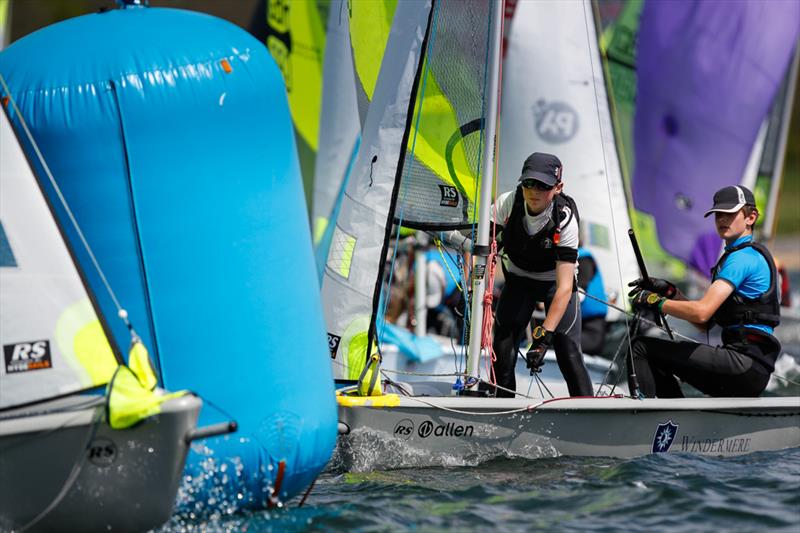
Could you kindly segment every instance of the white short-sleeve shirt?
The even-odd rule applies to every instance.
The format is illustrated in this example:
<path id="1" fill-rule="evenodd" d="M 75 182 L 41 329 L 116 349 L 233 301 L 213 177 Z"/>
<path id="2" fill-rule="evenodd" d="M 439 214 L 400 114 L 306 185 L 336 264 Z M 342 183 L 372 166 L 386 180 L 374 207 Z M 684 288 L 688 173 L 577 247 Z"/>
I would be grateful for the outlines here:
<path id="1" fill-rule="evenodd" d="M 572 216 L 569 206 L 564 206 L 563 210 L 567 216 L 561 221 L 568 221 L 565 226 L 561 226 L 560 241 L 558 246 L 573 248 L 577 251 L 579 240 L 579 228 L 577 218 Z M 500 225 L 506 226 L 512 211 L 514 201 L 515 189 L 500 195 L 495 202 L 493 212 L 493 220 Z M 535 235 L 545 226 L 552 216 L 552 211 L 555 207 L 555 201 L 539 215 L 531 215 L 528 211 L 527 205 L 523 202 L 525 209 L 524 225 L 528 235 Z M 555 269 L 550 271 L 540 272 L 533 272 L 522 269 L 513 263 L 508 256 L 503 255 L 503 262 L 507 271 L 520 276 L 541 281 L 555 281 L 556 277 Z"/>

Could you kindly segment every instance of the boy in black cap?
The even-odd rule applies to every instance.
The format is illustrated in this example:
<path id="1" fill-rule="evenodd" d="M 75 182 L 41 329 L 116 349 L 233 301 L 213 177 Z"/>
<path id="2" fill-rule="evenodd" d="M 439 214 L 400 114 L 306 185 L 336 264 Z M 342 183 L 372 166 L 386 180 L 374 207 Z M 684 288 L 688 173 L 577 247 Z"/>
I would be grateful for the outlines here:
<path id="1" fill-rule="evenodd" d="M 502 264 L 505 280 L 497 308 L 493 347 L 496 358 L 494 368 L 497 385 L 512 391 L 516 390 L 515 369 L 518 351 L 536 304 L 545 303 L 546 315 L 544 322 L 533 330 L 533 343 L 525 358 L 531 371 L 538 371 L 543 363 L 545 353 L 550 346 L 554 347 L 559 366 L 572 396 L 593 396 L 593 389 L 580 351 L 581 329 L 580 305 L 576 292 L 575 274 L 578 243 L 578 214 L 574 201 L 563 193 L 562 164 L 556 156 L 544 153 L 534 153 L 525 160 L 516 190 L 500 194 L 495 204 L 494 216 L 498 234 L 505 251 Z M 492 388 L 497 397 L 515 397 L 513 392 Z M 470 244 L 459 243 L 447 238 L 452 243 L 468 249 Z"/>
<path id="2" fill-rule="evenodd" d="M 708 395 L 722 397 L 756 397 L 765 389 L 780 351 L 780 344 L 772 334 L 781 319 L 777 289 L 777 273 L 773 259 L 766 247 L 753 241 L 753 228 L 759 215 L 752 192 L 743 186 L 728 186 L 714 194 L 714 205 L 704 216 L 714 213 L 717 232 L 726 244 L 724 252 L 712 272 L 712 284 L 700 300 L 687 300 L 669 281 L 653 278 L 649 286 L 640 280 L 630 283 L 635 288 L 630 294 L 634 309 L 655 309 L 688 321 L 705 330 L 717 323 L 722 327 L 722 348 L 691 342 L 674 342 L 663 339 L 639 337 L 632 344 L 633 362 L 641 393 L 648 397 L 674 398 L 683 396 L 676 376 Z"/>

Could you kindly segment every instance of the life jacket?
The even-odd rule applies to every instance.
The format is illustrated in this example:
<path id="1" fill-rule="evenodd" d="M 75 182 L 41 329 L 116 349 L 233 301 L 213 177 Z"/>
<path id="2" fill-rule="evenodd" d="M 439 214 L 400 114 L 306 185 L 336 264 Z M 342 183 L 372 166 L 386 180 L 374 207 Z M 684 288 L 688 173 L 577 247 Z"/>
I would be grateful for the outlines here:
<path id="1" fill-rule="evenodd" d="M 756 324 L 772 327 L 778 326 L 780 322 L 780 304 L 777 289 L 777 282 L 778 276 L 774 261 L 768 249 L 762 244 L 751 240 L 725 251 L 711 272 L 713 281 L 717 278 L 725 261 L 731 254 L 748 247 L 751 247 L 760 253 L 766 260 L 770 270 L 770 279 L 769 288 L 757 298 L 748 298 L 734 291 L 719 307 L 712 317 L 713 321 L 723 327 Z"/>
<path id="2" fill-rule="evenodd" d="M 525 226 L 525 214 L 524 197 L 520 186 L 518 186 L 515 195 L 511 213 L 503 231 L 503 242 L 506 253 L 515 266 L 531 272 L 547 272 L 556 269 L 556 248 L 559 244 L 561 228 L 567 226 L 573 216 L 579 222 L 579 217 L 576 204 L 572 198 L 562 193 L 555 196 L 551 217 L 542 229 L 534 235 L 528 235 Z M 569 207 L 570 213 L 565 212 L 564 207 Z"/>
<path id="3" fill-rule="evenodd" d="M 595 265 L 595 271 L 594 275 L 589 282 L 585 290 L 587 295 L 581 303 L 581 315 L 582 319 L 598 317 L 605 317 L 609 307 L 603 302 L 607 300 L 602 275 L 591 253 L 584 248 L 578 247 L 578 258 L 589 258 Z"/>

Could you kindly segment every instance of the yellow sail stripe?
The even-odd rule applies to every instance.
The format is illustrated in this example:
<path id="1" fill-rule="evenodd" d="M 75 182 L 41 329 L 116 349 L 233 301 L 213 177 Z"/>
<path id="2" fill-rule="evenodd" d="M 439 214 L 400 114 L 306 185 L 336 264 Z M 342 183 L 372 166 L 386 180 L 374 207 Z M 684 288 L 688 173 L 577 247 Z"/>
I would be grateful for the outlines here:
<path id="1" fill-rule="evenodd" d="M 463 140 L 456 143 L 451 155 L 451 160 L 458 182 L 454 181 L 449 171 L 445 155 L 448 142 L 461 128 L 453 105 L 440 88 L 433 73 L 428 72 L 427 79 L 424 75 L 418 82 L 425 85 L 419 88 L 418 94 L 422 99 L 422 104 L 415 109 L 408 144 L 409 153 L 413 147 L 415 158 L 423 163 L 444 182 L 455 186 L 473 202 L 476 198 L 476 175 L 468 161 Z M 481 133 L 477 132 L 470 136 L 470 141 L 476 143 Z"/>
<path id="2" fill-rule="evenodd" d="M 315 151 L 317 151 L 321 108 L 323 69 L 323 56 L 325 44 L 325 23 L 315 1 L 282 2 L 270 2 L 266 22 L 272 33 L 267 37 L 266 45 L 282 72 L 286 86 L 291 115 L 296 129 L 307 144 Z M 289 49 L 283 40 L 275 34 L 288 35 L 291 45 Z"/>
<path id="3" fill-rule="evenodd" d="M 453 105 L 441 89 L 433 73 L 429 72 L 425 63 L 422 71 L 428 73 L 420 79 L 417 94 L 422 100 L 421 108 L 415 103 L 414 115 L 410 125 L 411 131 L 407 147 L 410 152 L 413 147 L 415 158 L 440 178 L 443 183 L 454 185 L 472 201 L 476 201 L 476 176 L 467 159 L 464 142 L 456 142 L 451 155 L 451 161 L 458 183 L 451 176 L 445 156 L 447 144 L 461 127 Z M 350 21 L 351 41 L 356 72 L 368 99 L 372 99 L 389 33 L 397 0 L 354 2 Z M 480 134 L 475 132 L 469 142 L 477 143 Z"/>
<path id="4" fill-rule="evenodd" d="M 108 383 L 116 370 L 118 364 L 97 316 L 88 298 L 84 298 L 64 310 L 59 317 L 55 329 L 55 341 L 62 356 L 78 375 L 82 386 L 96 386 Z"/>
<path id="5" fill-rule="evenodd" d="M 351 2 L 350 23 L 350 35 L 356 72 L 367 97 L 371 101 L 377 81 L 393 18 L 398 0 L 358 1 Z"/>

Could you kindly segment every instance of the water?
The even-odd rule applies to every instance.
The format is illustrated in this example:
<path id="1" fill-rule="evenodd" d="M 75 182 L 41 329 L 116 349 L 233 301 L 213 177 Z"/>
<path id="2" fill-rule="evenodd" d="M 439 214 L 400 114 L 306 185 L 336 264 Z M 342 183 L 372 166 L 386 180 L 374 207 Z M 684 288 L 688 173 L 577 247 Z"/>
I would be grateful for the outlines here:
<path id="1" fill-rule="evenodd" d="M 160 531 L 290 531 L 323 530 L 390 531 L 400 529 L 429 531 L 495 528 L 504 531 L 554 530 L 699 531 L 800 531 L 800 449 L 766 452 L 731 458 L 714 458 L 674 454 L 660 454 L 625 460 L 606 458 L 499 459 L 474 467 L 413 469 L 354 474 L 327 472 L 320 476 L 304 507 L 298 507 L 299 498 L 287 503 L 283 509 L 218 517 L 213 520 L 174 518 Z"/>
<path id="2" fill-rule="evenodd" d="M 657 454 L 633 459 L 589 458 L 498 459 L 473 467 L 423 468 L 363 473 L 323 472 L 303 507 L 298 507 L 300 496 L 277 510 L 233 513 L 234 505 L 218 505 L 213 517 L 175 515 L 159 532 L 310 531 L 470 530 L 494 528 L 502 531 L 563 530 L 599 531 L 603 530 L 692 532 L 747 531 L 773 531 L 800 532 L 800 449 L 761 453 L 732 458 L 716 458 L 676 454 Z M 795 357 L 793 365 L 775 370 L 800 383 L 800 342 L 784 343 L 784 351 Z M 797 394 L 797 387 L 780 381 L 778 394 Z M 792 281 L 794 287 L 800 287 L 800 270 Z M 796 322 L 782 327 L 800 327 Z"/>

